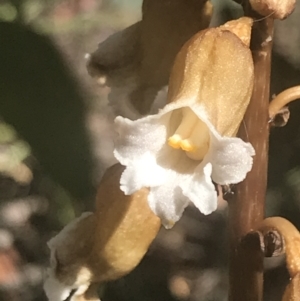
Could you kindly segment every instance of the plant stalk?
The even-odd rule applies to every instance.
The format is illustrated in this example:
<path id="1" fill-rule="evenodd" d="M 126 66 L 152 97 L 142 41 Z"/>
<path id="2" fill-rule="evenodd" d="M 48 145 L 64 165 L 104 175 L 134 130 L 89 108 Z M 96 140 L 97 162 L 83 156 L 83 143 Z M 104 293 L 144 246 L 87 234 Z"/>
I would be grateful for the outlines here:
<path id="1" fill-rule="evenodd" d="M 270 80 L 271 57 L 273 30 L 273 20 L 270 18 L 263 18 L 254 14 L 246 3 L 244 7 L 245 15 L 252 17 L 258 21 L 254 22 L 251 41 L 251 47 L 254 63 L 254 72 L 255 76 L 253 92 L 250 103 L 239 131 L 240 138 L 251 143 L 256 151 L 253 162 L 253 167 L 243 182 L 238 184 L 234 195 L 229 202 L 229 226 L 230 244 L 229 301 L 263 301 L 263 256 L 258 243 L 249 241 L 242 243 L 242 239 L 246 234 L 255 229 L 264 217 L 264 209 L 267 181 L 268 148 L 269 140 L 268 112 Z"/>

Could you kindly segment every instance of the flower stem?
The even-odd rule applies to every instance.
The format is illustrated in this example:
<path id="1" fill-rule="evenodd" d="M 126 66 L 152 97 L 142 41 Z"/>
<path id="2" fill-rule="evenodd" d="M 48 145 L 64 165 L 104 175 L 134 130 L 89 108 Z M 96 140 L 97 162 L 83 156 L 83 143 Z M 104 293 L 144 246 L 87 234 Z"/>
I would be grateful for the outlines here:
<path id="1" fill-rule="evenodd" d="M 251 10 L 248 1 L 244 1 L 244 7 L 245 15 L 250 16 L 259 21 L 254 22 L 251 41 L 251 47 L 255 69 L 255 77 L 253 93 L 251 100 L 242 124 L 239 131 L 239 136 L 245 141 L 249 141 L 253 146 L 256 152 L 253 163 L 253 167 L 244 181 L 236 186 L 236 191 L 233 199 L 229 201 L 229 224 L 230 246 L 230 271 L 229 276 L 230 280 L 229 301 L 262 301 L 263 297 L 263 255 L 258 244 L 250 241 L 241 244 L 242 238 L 249 232 L 257 227 L 264 217 L 264 208 L 267 180 L 268 146 L 269 133 L 268 120 L 269 91 L 270 79 L 270 69 L 273 31 L 273 20 L 270 18 L 262 18 L 254 14 Z"/>
<path id="2" fill-rule="evenodd" d="M 271 120 L 275 118 L 276 114 L 278 114 L 286 105 L 295 100 L 300 99 L 300 85 L 298 85 L 285 90 L 276 96 L 271 102 L 269 106 L 269 116 Z"/>

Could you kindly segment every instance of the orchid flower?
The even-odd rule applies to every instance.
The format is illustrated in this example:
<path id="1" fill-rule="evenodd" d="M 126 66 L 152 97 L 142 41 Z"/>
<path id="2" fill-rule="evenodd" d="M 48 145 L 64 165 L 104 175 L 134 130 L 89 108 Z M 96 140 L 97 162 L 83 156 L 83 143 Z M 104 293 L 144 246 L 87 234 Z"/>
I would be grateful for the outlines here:
<path id="1" fill-rule="evenodd" d="M 254 75 L 252 58 L 249 45 L 252 20 L 244 17 L 236 21 L 231 21 L 218 28 L 213 28 L 199 32 L 185 44 L 177 55 L 170 78 L 168 96 L 168 104 L 155 115 L 151 115 L 134 121 L 118 116 L 115 121 L 117 131 L 119 135 L 116 141 L 114 154 L 121 164 L 127 167 L 119 180 L 121 189 L 127 196 L 144 187 L 149 187 L 148 203 L 153 212 L 160 217 L 165 227 L 170 228 L 178 221 L 190 200 L 204 214 L 209 214 L 217 209 L 217 195 L 213 182 L 223 185 L 241 182 L 252 167 L 252 156 L 256 153 L 251 145 L 235 137 L 251 97 Z"/>

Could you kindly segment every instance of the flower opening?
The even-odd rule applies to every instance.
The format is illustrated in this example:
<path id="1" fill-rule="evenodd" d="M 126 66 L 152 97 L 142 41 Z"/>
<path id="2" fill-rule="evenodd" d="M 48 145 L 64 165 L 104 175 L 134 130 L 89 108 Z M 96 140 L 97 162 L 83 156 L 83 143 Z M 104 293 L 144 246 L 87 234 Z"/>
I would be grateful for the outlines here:
<path id="1" fill-rule="evenodd" d="M 196 114 L 189 108 L 182 108 L 182 119 L 178 127 L 175 132 L 168 140 L 168 144 L 172 147 L 176 149 L 180 148 L 185 151 L 187 156 L 192 159 L 197 160 L 202 160 L 207 152 L 209 145 L 209 132 L 208 128 L 204 122 L 198 118 Z"/>

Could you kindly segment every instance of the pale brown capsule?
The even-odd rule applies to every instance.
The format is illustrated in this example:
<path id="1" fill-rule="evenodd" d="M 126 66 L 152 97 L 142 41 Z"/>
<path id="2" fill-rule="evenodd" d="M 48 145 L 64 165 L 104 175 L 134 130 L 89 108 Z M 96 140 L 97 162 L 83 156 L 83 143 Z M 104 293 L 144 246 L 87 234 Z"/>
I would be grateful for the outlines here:
<path id="1" fill-rule="evenodd" d="M 270 17 L 276 19 L 284 19 L 292 13 L 295 7 L 296 1 L 297 0 L 250 0 L 251 7 L 257 12 L 262 15 Z"/>

